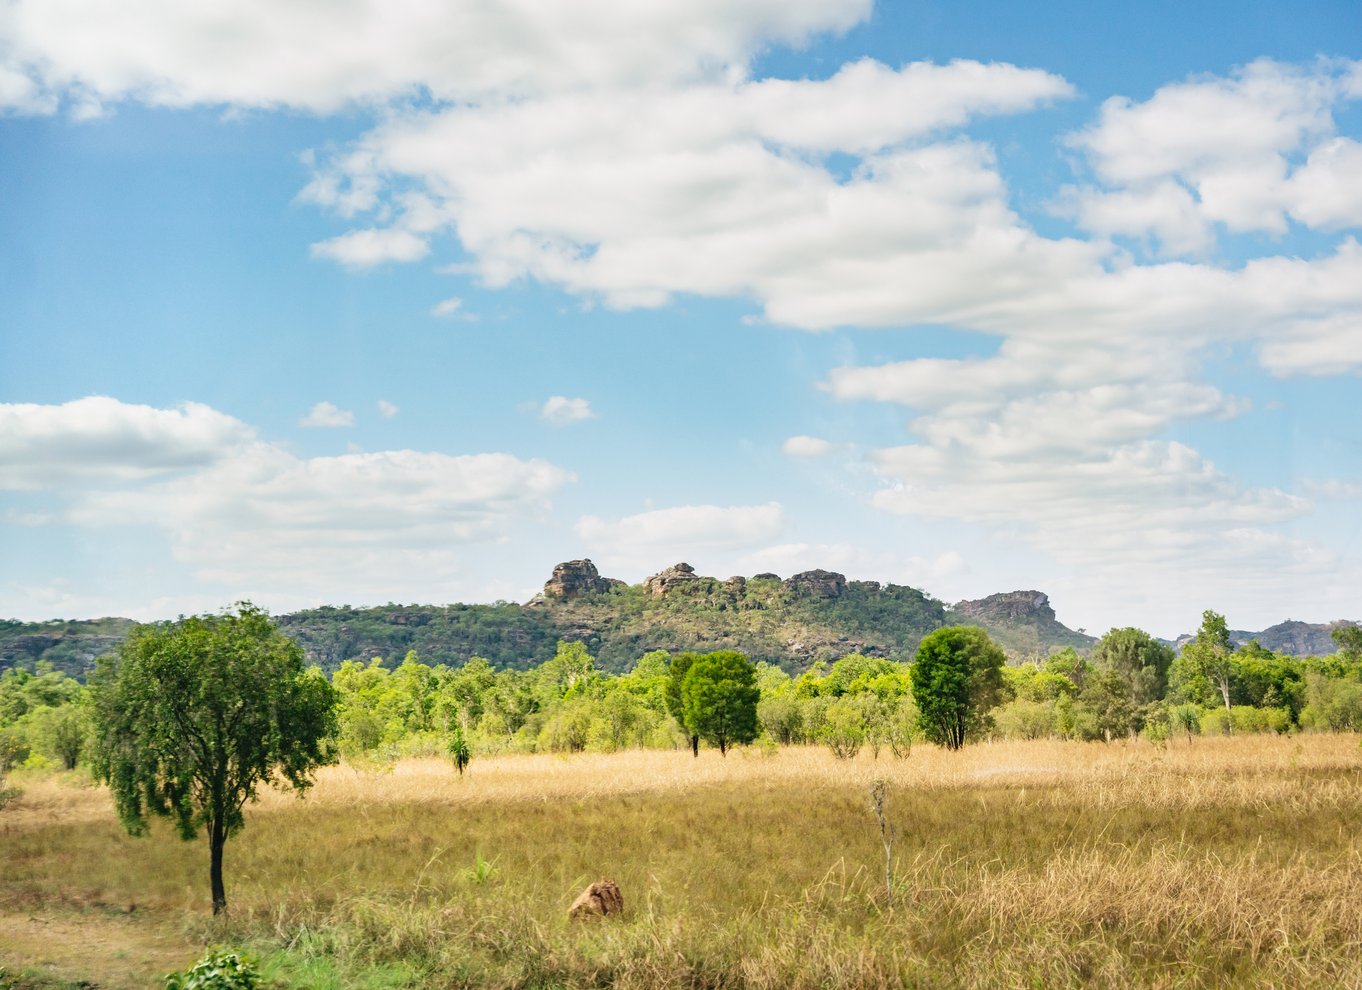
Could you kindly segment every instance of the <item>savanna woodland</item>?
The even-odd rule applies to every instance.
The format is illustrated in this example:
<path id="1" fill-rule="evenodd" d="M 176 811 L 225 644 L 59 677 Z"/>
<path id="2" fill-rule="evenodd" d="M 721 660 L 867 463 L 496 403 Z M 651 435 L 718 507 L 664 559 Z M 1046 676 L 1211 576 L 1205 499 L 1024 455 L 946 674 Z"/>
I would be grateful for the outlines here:
<path id="1" fill-rule="evenodd" d="M 545 663 L 517 668 L 474 656 L 428 665 L 420 655 L 351 657 L 327 675 L 260 610 L 244 602 L 225 613 L 133 628 L 82 680 L 42 662 L 0 674 L 0 987 L 651 987 L 1342 986 L 1362 984 L 1362 853 L 1355 824 L 1362 801 L 1362 628 L 1338 624 L 1330 654 L 1298 657 L 1235 641 L 1215 611 L 1179 650 L 1135 628 L 1114 628 L 1083 652 L 1069 646 L 1029 660 L 1009 655 L 979 626 L 943 626 L 921 637 L 911 660 L 852 653 L 792 670 L 727 649 L 643 652 L 616 674 L 602 669 L 584 642 L 564 639 Z M 568 919 L 567 906 L 587 883 L 609 877 L 621 888 L 625 909 L 602 918 Z"/>

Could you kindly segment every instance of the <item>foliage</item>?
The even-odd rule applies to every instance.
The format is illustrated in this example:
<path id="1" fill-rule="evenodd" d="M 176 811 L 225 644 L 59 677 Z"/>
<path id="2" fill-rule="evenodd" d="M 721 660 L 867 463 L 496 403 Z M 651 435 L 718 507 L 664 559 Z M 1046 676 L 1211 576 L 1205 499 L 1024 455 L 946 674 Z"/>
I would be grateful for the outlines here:
<path id="1" fill-rule="evenodd" d="M 1303 728 L 1318 731 L 1362 731 L 1362 682 L 1355 677 L 1329 677 L 1320 673 L 1313 672 L 1306 674 L 1304 692 L 1306 703 L 1300 714 L 1300 723 Z"/>
<path id="2" fill-rule="evenodd" d="M 215 915 L 227 905 L 222 879 L 222 851 L 227 838 L 244 826 L 242 808 L 265 780 L 305 792 L 315 769 L 331 760 L 330 742 L 336 731 L 336 693 L 319 672 L 304 670 L 302 650 L 276 629 L 264 612 L 243 601 L 235 613 L 187 618 L 173 624 L 138 627 L 113 656 L 102 658 L 91 685 L 95 732 L 93 764 L 97 775 L 112 787 L 118 816 L 130 834 L 146 834 L 148 812 L 173 818 L 182 838 L 191 840 L 202 826 L 209 832 L 210 877 Z"/>
<path id="3" fill-rule="evenodd" d="M 253 961 L 237 953 L 224 950 L 215 950 L 210 952 L 186 972 L 169 974 L 165 979 L 165 990 L 254 990 L 261 986 L 260 977 Z"/>
<path id="4" fill-rule="evenodd" d="M 471 755 L 462 725 L 455 723 L 451 730 L 447 749 L 450 757 L 459 775 L 462 776 L 471 761 Z"/>
<path id="5" fill-rule="evenodd" d="M 992 725 L 988 714 L 1001 698 L 1004 655 L 981 628 L 968 626 L 956 626 L 940 629 L 924 638 L 918 649 L 916 661 L 910 671 L 913 695 L 920 712 L 920 724 L 928 739 L 953 750 L 960 749 L 968 739 L 975 737 Z"/>
<path id="6" fill-rule="evenodd" d="M 1231 707 L 1231 683 L 1236 667 L 1232 644 L 1224 616 L 1207 609 L 1203 614 L 1202 624 L 1194 640 L 1185 645 L 1175 664 L 1174 682 L 1180 685 L 1186 700 L 1209 703 L 1209 690 L 1218 690 L 1227 713 Z"/>
<path id="7" fill-rule="evenodd" d="M 1341 654 L 1347 659 L 1353 660 L 1362 659 L 1362 627 L 1354 623 L 1344 623 L 1334 627 L 1330 632 L 1330 636 Z"/>
<path id="8" fill-rule="evenodd" d="M 717 651 L 698 657 L 689 668 L 681 684 L 681 694 L 684 723 L 694 734 L 716 746 L 724 756 L 731 745 L 749 743 L 756 738 L 758 731 L 756 708 L 759 694 L 756 684 L 756 669 L 747 657 L 735 651 Z"/>
<path id="9" fill-rule="evenodd" d="M 1093 666 L 1110 670 L 1124 680 L 1129 690 L 1126 694 L 1134 706 L 1144 706 L 1163 698 L 1166 688 L 1168 671 L 1174 659 L 1173 649 L 1156 640 L 1143 630 L 1130 627 L 1109 630 L 1093 647 L 1091 658 Z"/>

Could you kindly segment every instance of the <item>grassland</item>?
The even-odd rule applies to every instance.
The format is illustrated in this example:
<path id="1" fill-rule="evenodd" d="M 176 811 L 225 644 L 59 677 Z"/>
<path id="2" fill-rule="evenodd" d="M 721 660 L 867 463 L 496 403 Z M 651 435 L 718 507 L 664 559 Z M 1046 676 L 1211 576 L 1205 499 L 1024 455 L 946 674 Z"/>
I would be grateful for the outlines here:
<path id="1" fill-rule="evenodd" d="M 1166 746 L 1035 742 L 980 745 L 955 754 L 919 746 L 908 759 L 836 761 L 822 748 L 701 754 L 650 752 L 480 759 L 462 780 L 440 761 L 406 761 L 387 771 L 330 767 L 304 802 L 271 793 L 250 809 L 247 829 L 227 847 L 229 918 L 214 922 L 208 912 L 206 845 L 180 842 L 165 826 L 143 840 L 121 834 L 105 791 L 68 778 L 18 779 L 25 794 L 0 813 L 0 986 L 154 987 L 158 975 L 191 962 L 210 944 L 248 948 L 283 985 L 306 987 L 1362 987 L 1362 750 L 1355 735 L 1198 739 Z M 565 910 L 583 884 L 605 875 L 619 881 L 627 903 L 622 921 L 567 922 Z M 883 851 L 868 792 L 877 776 L 888 781 L 895 881 L 892 903 L 886 896 Z"/>

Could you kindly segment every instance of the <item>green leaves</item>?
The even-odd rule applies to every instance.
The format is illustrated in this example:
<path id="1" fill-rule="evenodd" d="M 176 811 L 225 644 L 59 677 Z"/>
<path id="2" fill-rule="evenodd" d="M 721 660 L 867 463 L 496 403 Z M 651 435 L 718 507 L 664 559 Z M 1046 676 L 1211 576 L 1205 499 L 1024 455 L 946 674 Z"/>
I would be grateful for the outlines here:
<path id="1" fill-rule="evenodd" d="M 214 910 L 220 909 L 220 844 L 243 825 L 242 807 L 266 780 L 306 791 L 316 768 L 333 760 L 331 741 L 336 734 L 335 691 L 319 672 L 305 670 L 301 648 L 277 631 L 265 612 L 242 602 L 234 613 L 186 618 L 178 622 L 138 627 L 113 656 L 102 658 L 90 684 L 94 729 L 93 763 L 96 775 L 111 785 L 119 818 L 132 835 L 145 834 L 148 814 L 172 817 L 182 838 L 191 839 L 207 826 L 214 855 Z"/>
<path id="2" fill-rule="evenodd" d="M 756 738 L 758 731 L 756 708 L 759 696 L 754 665 L 743 654 L 733 651 L 718 651 L 697 657 L 686 672 L 680 686 L 681 702 L 684 725 L 696 735 L 716 746 L 725 754 L 729 745 L 749 743 Z"/>
<path id="3" fill-rule="evenodd" d="M 976 735 L 990 724 L 988 713 L 1000 700 L 1004 654 L 979 627 L 953 626 L 936 630 L 922 640 L 910 675 L 921 726 L 928 739 L 952 749 L 960 749 L 969 737 Z"/>

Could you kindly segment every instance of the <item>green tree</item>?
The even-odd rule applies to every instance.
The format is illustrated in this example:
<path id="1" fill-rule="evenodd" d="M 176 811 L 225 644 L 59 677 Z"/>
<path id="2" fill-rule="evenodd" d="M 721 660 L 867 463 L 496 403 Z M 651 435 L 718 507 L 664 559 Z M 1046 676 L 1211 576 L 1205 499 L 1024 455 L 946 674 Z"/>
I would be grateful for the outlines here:
<path id="1" fill-rule="evenodd" d="M 1180 660 L 1189 680 L 1201 678 L 1216 688 L 1221 695 L 1227 714 L 1231 708 L 1231 683 L 1236 666 L 1232 643 L 1224 616 L 1207 609 L 1203 614 L 1202 624 L 1195 638 L 1183 648 Z"/>
<path id="2" fill-rule="evenodd" d="M 718 651 L 698 657 L 687 672 L 681 685 L 682 703 L 686 725 L 697 735 L 719 748 L 722 756 L 730 745 L 753 742 L 758 733 L 757 706 L 759 691 L 756 685 L 756 669 L 746 656 L 735 651 Z"/>
<path id="3" fill-rule="evenodd" d="M 1006 659 L 1002 651 L 980 627 L 954 626 L 935 630 L 921 641 L 910 675 L 921 726 L 928 739 L 952 750 L 959 750 L 968 740 L 990 726 L 989 712 L 1000 700 L 1003 686 L 1001 670 Z"/>
<path id="4" fill-rule="evenodd" d="M 1138 628 L 1112 628 L 1093 647 L 1091 658 L 1095 666 L 1108 669 L 1120 676 L 1128 684 L 1130 701 L 1137 706 L 1147 705 L 1162 698 L 1166 690 L 1168 670 L 1174 659 L 1174 652 L 1169 646 L 1156 640 L 1148 633 Z"/>
<path id="5" fill-rule="evenodd" d="M 1354 660 L 1362 658 L 1362 626 L 1351 623 L 1341 623 L 1330 630 L 1331 638 L 1345 659 Z"/>
<path id="6" fill-rule="evenodd" d="M 132 835 L 146 834 L 148 812 L 173 818 L 182 838 L 190 840 L 204 827 L 209 841 L 211 891 L 214 915 L 226 908 L 222 863 L 225 841 L 244 826 L 242 808 L 263 781 L 305 792 L 317 767 L 333 761 L 330 742 L 337 730 L 335 691 L 318 670 L 305 669 L 302 648 L 278 631 L 265 612 L 243 601 L 234 612 L 136 628 L 115 654 L 101 659 L 91 682 L 95 773 L 111 785 L 119 818 Z"/>
<path id="7" fill-rule="evenodd" d="M 689 739 L 693 756 L 698 757 L 700 734 L 687 720 L 683 688 L 684 681 L 690 669 L 699 657 L 697 653 L 687 651 L 672 657 L 669 666 L 668 680 L 664 697 L 668 711 L 681 726 Z"/>

